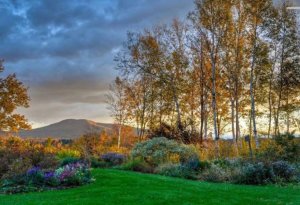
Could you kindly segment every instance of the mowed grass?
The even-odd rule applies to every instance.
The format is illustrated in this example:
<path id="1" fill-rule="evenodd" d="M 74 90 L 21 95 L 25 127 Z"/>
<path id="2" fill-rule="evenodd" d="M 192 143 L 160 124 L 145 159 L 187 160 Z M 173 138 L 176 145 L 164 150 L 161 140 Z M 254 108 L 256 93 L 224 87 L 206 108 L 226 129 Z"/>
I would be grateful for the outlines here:
<path id="1" fill-rule="evenodd" d="M 264 186 L 246 186 L 226 184 L 219 184 L 185 180 L 154 175 L 114 170 L 103 170 L 97 169 L 92 171 L 97 181 L 91 184 L 77 188 L 55 191 L 14 195 L 0 195 L 0 205 L 120 205 L 156 205 L 160 204 L 165 205 L 184 205 L 193 204 L 197 205 L 220 204 L 224 205 L 228 204 L 232 205 L 237 204 L 247 204 L 251 205 L 270 204 L 274 205 L 281 204 L 291 204 L 300 205 L 300 187 L 286 187 Z"/>

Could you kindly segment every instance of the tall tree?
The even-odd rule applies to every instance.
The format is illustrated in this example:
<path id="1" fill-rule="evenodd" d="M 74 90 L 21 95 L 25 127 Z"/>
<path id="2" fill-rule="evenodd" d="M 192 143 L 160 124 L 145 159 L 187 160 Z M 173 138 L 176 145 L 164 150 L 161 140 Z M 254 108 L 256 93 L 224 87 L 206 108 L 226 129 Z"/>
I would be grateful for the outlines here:
<path id="1" fill-rule="evenodd" d="M 123 125 L 124 126 L 128 119 L 127 107 L 128 105 L 126 101 L 126 98 L 124 82 L 118 77 L 117 77 L 114 82 L 114 83 L 110 85 L 110 92 L 106 95 L 107 99 L 107 103 L 109 107 L 108 107 L 111 112 L 111 115 L 114 119 L 118 127 L 118 141 L 117 145 L 119 149 L 121 145 L 122 129 Z"/>
<path id="2" fill-rule="evenodd" d="M 22 82 L 17 79 L 15 74 L 11 74 L 4 78 L 0 76 L 0 130 L 7 131 L 17 131 L 21 129 L 29 129 L 32 127 L 28 123 L 24 115 L 16 114 L 15 111 L 18 107 L 25 107 L 25 108 L 29 107 L 29 97 L 27 92 L 29 88 L 26 88 Z M 0 75 L 4 70 L 3 61 L 0 61 Z"/>
<path id="3" fill-rule="evenodd" d="M 201 28 L 201 33 L 203 37 L 204 43 L 209 56 L 211 71 L 211 91 L 212 101 L 213 119 L 214 135 L 217 142 L 219 139 L 218 117 L 217 94 L 216 85 L 217 79 L 217 75 L 220 70 L 220 62 L 221 48 L 224 38 L 227 34 L 228 28 L 227 23 L 231 16 L 231 1 L 227 0 L 218 1 L 216 0 L 197 0 L 196 3 L 196 16 L 198 16 L 198 20 L 194 21 L 197 25 L 197 28 Z"/>
<path id="4" fill-rule="evenodd" d="M 258 48 L 260 39 L 259 32 L 262 27 L 263 23 L 263 18 L 268 9 L 271 4 L 269 0 L 248 0 L 246 1 L 247 11 L 249 15 L 249 20 L 250 32 L 249 39 L 251 47 L 251 55 L 250 78 L 250 89 L 251 111 L 251 119 L 253 127 L 253 132 L 256 145 L 257 149 L 260 145 L 257 132 L 256 115 L 255 95 L 254 91 L 255 83 L 254 85 L 255 75 L 255 69 L 257 69 Z"/>
<path id="5" fill-rule="evenodd" d="M 297 29 L 297 25 L 296 14 L 292 11 L 287 9 L 288 3 L 284 2 L 278 10 L 277 23 L 279 30 L 275 38 L 279 39 L 277 41 L 281 47 L 276 78 L 276 92 L 278 96 L 277 101 L 277 110 L 275 120 L 275 134 L 280 134 L 279 122 L 280 114 L 285 111 L 286 117 L 286 132 L 290 132 L 290 115 L 296 108 L 296 102 L 291 102 L 297 100 L 297 96 L 299 95 L 300 79 L 300 65 L 299 34 Z"/>

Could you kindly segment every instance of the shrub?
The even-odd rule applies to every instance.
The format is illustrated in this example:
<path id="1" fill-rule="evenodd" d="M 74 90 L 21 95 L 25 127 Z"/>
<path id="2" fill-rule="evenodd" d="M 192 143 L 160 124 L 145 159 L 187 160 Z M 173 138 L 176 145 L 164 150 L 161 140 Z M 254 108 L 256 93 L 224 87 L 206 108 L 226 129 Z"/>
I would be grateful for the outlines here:
<path id="1" fill-rule="evenodd" d="M 200 161 L 200 171 L 203 171 L 207 169 L 211 166 L 211 163 L 208 161 Z"/>
<path id="2" fill-rule="evenodd" d="M 223 168 L 230 168 L 240 166 L 243 162 L 242 163 L 241 159 L 237 158 L 230 159 L 228 158 L 224 158 L 226 159 L 221 159 L 213 160 L 212 163 L 217 165 Z"/>
<path id="3" fill-rule="evenodd" d="M 161 175 L 173 177 L 185 178 L 190 179 L 194 179 L 196 178 L 196 174 L 195 170 L 191 169 L 187 168 L 189 167 L 184 166 L 181 164 L 173 164 L 169 163 L 167 164 L 163 164 L 157 167 L 154 172 Z"/>
<path id="4" fill-rule="evenodd" d="M 248 184 L 259 185 L 263 185 L 268 183 L 272 183 L 274 180 L 274 175 L 272 167 L 268 166 L 261 162 L 257 163 L 255 163 L 253 164 L 249 163 L 243 166 L 241 171 L 241 175 L 237 178 L 237 183 Z"/>
<path id="5" fill-rule="evenodd" d="M 293 135 L 291 134 L 284 134 L 276 136 L 275 135 L 275 140 L 270 143 L 262 150 L 261 149 L 258 155 L 258 157 L 262 160 L 274 161 L 279 160 L 293 162 L 291 163 L 299 162 L 300 158 L 300 140 Z"/>
<path id="6" fill-rule="evenodd" d="M 131 160 L 124 164 L 119 167 L 119 169 L 133 171 L 147 173 L 153 173 L 154 170 L 153 169 L 149 164 L 142 160 L 136 159 L 135 160 Z"/>
<path id="7" fill-rule="evenodd" d="M 75 186 L 84 184 L 90 182 L 91 176 L 90 172 L 87 166 L 87 165 L 80 163 L 76 163 L 72 164 L 68 164 L 60 168 L 55 171 L 55 177 L 57 177 L 62 185 L 67 186 Z"/>
<path id="8" fill-rule="evenodd" d="M 99 160 L 95 158 L 92 158 L 91 161 L 91 167 L 94 168 L 105 168 L 109 165 L 107 163 Z"/>
<path id="9" fill-rule="evenodd" d="M 281 147 L 282 151 L 280 156 L 278 156 L 278 158 L 279 160 L 281 156 L 281 159 L 292 162 L 295 162 L 300 160 L 300 140 L 296 138 L 293 134 L 283 134 L 285 135 L 280 135 L 275 137 L 275 141 L 277 145 Z"/>
<path id="10" fill-rule="evenodd" d="M 32 165 L 30 160 L 29 159 L 17 158 L 19 159 L 15 159 L 15 161 L 9 164 L 8 165 L 7 170 L 4 175 L 3 173 L 2 179 L 6 179 L 9 178 L 11 179 L 16 178 L 20 178 L 18 177 L 25 174 L 29 168 L 31 168 Z"/>
<path id="11" fill-rule="evenodd" d="M 186 145 L 175 142 L 177 141 L 171 140 L 166 139 L 168 138 L 161 137 L 159 138 L 154 138 L 150 140 L 136 144 L 131 153 L 132 158 L 139 158 L 150 164 L 150 165 L 155 167 L 161 164 L 169 163 L 184 163 L 186 162 L 197 155 L 197 153 L 193 147 L 191 146 Z"/>
<path id="12" fill-rule="evenodd" d="M 162 123 L 159 127 L 153 130 L 149 133 L 149 137 L 150 139 L 160 137 L 164 137 L 170 140 L 175 140 L 179 142 L 183 142 L 185 144 L 190 144 L 194 143 L 195 144 L 198 142 L 199 138 L 199 133 L 195 132 L 196 131 L 191 131 L 187 125 L 185 126 L 181 125 L 180 127 L 176 126 L 173 126 L 166 123 Z"/>
<path id="13" fill-rule="evenodd" d="M 28 169 L 33 166 L 37 166 L 43 169 L 52 169 L 56 168 L 59 162 L 56 158 L 56 153 L 55 155 L 56 147 L 45 147 L 41 142 L 32 140 L 24 140 L 20 138 L 16 137 L 9 137 L 7 138 L 3 138 L 1 142 L 0 155 L 0 178 L 4 178 L 11 177 L 18 174 L 20 172 L 24 173 Z"/>
<path id="14" fill-rule="evenodd" d="M 101 159 L 109 165 L 107 166 L 115 166 L 120 165 L 124 162 L 126 158 L 125 155 L 117 153 L 108 153 L 101 155 Z"/>
<path id="15" fill-rule="evenodd" d="M 0 193 L 9 194 L 25 193 L 32 192 L 40 191 L 41 189 L 37 187 L 25 185 L 14 185 L 11 181 L 5 180 L 2 184 L 0 191 Z"/>
<path id="16" fill-rule="evenodd" d="M 83 161 L 79 158 L 75 157 L 65 157 L 67 158 L 62 158 L 61 161 L 60 166 L 64 166 L 70 164 L 75 164 L 75 163 Z"/>
<path id="17" fill-rule="evenodd" d="M 58 166 L 60 162 L 54 154 L 46 154 L 44 155 L 42 160 L 35 165 L 39 167 L 42 169 L 52 169 Z"/>
<path id="18" fill-rule="evenodd" d="M 228 170 L 227 170 L 223 168 L 218 165 L 214 164 L 212 164 L 200 174 L 200 179 L 205 180 L 203 181 L 216 182 L 224 182 L 229 180 L 230 176 L 228 173 Z"/>
<path id="19" fill-rule="evenodd" d="M 46 189 L 50 187 L 60 187 L 58 188 L 76 186 L 88 183 L 92 181 L 91 174 L 89 169 L 86 164 L 80 163 L 75 163 L 73 164 L 68 164 L 53 171 L 45 171 L 37 167 L 33 167 L 26 171 L 25 173 L 13 176 L 14 177 L 3 179 L 1 186 L 0 193 L 17 193 L 33 191 L 40 191 Z"/>
<path id="20" fill-rule="evenodd" d="M 44 175 L 45 185 L 51 187 L 55 187 L 59 185 L 60 183 L 59 179 L 55 176 L 55 172 L 53 171 L 47 171 L 49 172 L 45 172 Z"/>
<path id="21" fill-rule="evenodd" d="M 272 163 L 273 172 L 277 180 L 284 182 L 288 182 L 297 181 L 297 175 L 295 167 L 289 164 L 288 162 L 284 161 L 279 161 Z"/>
<path id="22" fill-rule="evenodd" d="M 57 157 L 62 160 L 62 159 L 69 158 L 79 158 L 80 156 L 80 152 L 76 150 L 68 149 L 63 149 L 57 152 Z"/>
<path id="23" fill-rule="evenodd" d="M 43 185 L 44 181 L 44 174 L 40 168 L 38 167 L 34 167 L 30 169 L 29 169 L 26 174 L 26 183 L 30 185 L 36 186 L 40 186 Z"/>
<path id="24" fill-rule="evenodd" d="M 182 167 L 183 166 L 188 170 L 194 171 L 198 171 L 204 167 L 202 166 L 206 166 L 204 164 L 200 162 L 199 158 L 195 156 L 195 157 L 190 158 L 190 159 L 185 162 L 182 163 Z"/>

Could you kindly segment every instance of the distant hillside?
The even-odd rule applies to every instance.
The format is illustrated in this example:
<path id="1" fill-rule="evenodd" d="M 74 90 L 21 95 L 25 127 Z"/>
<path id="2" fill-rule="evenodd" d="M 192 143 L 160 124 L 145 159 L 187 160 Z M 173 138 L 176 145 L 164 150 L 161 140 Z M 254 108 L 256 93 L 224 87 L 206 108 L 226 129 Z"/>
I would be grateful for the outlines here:
<path id="1" fill-rule="evenodd" d="M 84 134 L 93 132 L 98 133 L 104 130 L 108 132 L 112 131 L 113 124 L 111 124 L 99 123 L 88 120 L 82 119 L 77 120 L 73 119 L 69 119 L 56 123 L 43 127 L 26 131 L 21 131 L 17 134 L 22 137 L 27 138 L 45 138 L 49 137 L 59 139 L 72 139 L 77 138 Z"/>

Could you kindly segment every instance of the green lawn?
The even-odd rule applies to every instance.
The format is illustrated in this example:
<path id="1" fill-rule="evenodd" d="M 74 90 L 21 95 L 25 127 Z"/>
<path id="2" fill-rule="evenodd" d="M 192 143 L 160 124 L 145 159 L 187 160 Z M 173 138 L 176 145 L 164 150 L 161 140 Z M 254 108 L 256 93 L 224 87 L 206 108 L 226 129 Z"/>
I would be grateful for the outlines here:
<path id="1" fill-rule="evenodd" d="M 245 186 L 225 184 L 218 184 L 186 180 L 153 175 L 144 174 L 114 170 L 100 170 L 98 169 L 93 171 L 96 181 L 92 184 L 77 188 L 58 191 L 50 191 L 39 193 L 34 193 L 8 196 L 0 195 L 0 205 L 101 205 L 120 205 L 118 204 L 139 205 L 157 204 L 168 205 L 209 204 L 231 204 L 229 205 L 237 204 L 248 205 L 270 204 L 274 205 L 281 204 L 300 204 L 300 187 L 283 187 L 285 188 L 270 186 L 263 187 L 253 186 Z"/>

